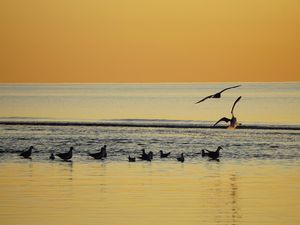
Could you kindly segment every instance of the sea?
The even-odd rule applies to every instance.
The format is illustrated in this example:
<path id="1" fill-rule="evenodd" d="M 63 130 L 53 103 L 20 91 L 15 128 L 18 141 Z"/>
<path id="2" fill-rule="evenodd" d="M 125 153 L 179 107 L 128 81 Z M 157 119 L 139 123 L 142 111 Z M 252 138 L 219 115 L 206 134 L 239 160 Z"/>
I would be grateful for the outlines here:
<path id="1" fill-rule="evenodd" d="M 110 84 L 0 84 L 0 91 L 0 224 L 142 224 L 300 224 L 300 190 L 300 83 L 240 83 Z M 234 114 L 241 125 L 235 129 L 228 129 L 224 122 L 213 128 L 214 123 L 223 117 L 231 117 L 230 111 L 233 103 L 241 95 L 241 100 L 235 105 Z M 72 162 L 65 162 L 56 157 L 53 161 L 48 159 L 51 153 L 65 152 L 74 147 Z M 201 103 L 195 104 L 200 99 L 233 85 L 242 85 L 237 88 L 226 90 L 219 99 L 208 99 Z M 219 160 L 210 160 L 200 154 L 202 149 L 213 151 L 222 146 Z M 95 160 L 87 154 L 97 152 L 106 144 L 108 157 L 104 160 Z M 142 149 L 154 152 L 154 159 L 150 162 L 138 160 Z M 21 158 L 19 154 L 31 146 L 35 147 L 30 160 Z M 172 153 L 168 158 L 160 159 L 159 150 Z M 176 158 L 183 152 L 185 159 L 184 163 L 178 162 Z M 138 158 L 135 163 L 128 162 L 128 155 Z"/>

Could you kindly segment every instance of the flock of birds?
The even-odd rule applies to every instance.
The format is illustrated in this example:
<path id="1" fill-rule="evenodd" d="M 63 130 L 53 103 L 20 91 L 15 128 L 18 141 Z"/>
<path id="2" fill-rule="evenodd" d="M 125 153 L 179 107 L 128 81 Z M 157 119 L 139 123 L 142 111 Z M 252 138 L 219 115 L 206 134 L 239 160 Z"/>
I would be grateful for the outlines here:
<path id="1" fill-rule="evenodd" d="M 213 126 L 215 126 L 219 123 L 223 121 L 227 123 L 230 122 L 229 128 L 236 128 L 239 124 L 236 117 L 235 117 L 233 112 L 236 104 L 241 99 L 240 95 L 235 101 L 232 107 L 231 112 L 232 117 L 230 118 L 224 117 L 217 121 Z M 64 161 L 70 161 L 73 155 L 74 148 L 72 146 L 69 151 L 64 153 L 55 153 L 57 154 L 51 153 L 49 160 L 54 160 L 56 155 Z M 213 160 L 217 160 L 220 156 L 220 151 L 223 147 L 219 146 L 216 151 L 210 151 L 204 148 L 201 152 L 202 157 L 208 157 Z M 106 144 L 104 145 L 99 152 L 93 153 L 88 153 L 89 156 L 95 159 L 103 159 L 107 158 Z M 224 91 L 242 86 L 238 85 L 236 86 L 228 87 L 214 94 L 208 96 L 200 100 L 195 103 L 196 104 L 200 103 L 210 98 L 221 98 L 221 95 Z M 145 149 L 141 149 L 142 152 L 138 159 L 148 161 L 152 161 L 153 157 L 153 152 L 151 151 L 146 154 Z M 34 148 L 32 145 L 30 148 L 19 155 L 24 158 L 31 159 L 31 155 Z M 170 156 L 171 152 L 165 153 L 160 149 L 160 158 L 166 158 Z M 184 154 L 185 153 L 181 153 L 176 159 L 178 161 L 183 163 L 185 161 Z M 129 154 L 128 159 L 129 162 L 135 162 L 137 157 L 131 157 Z"/>
<path id="2" fill-rule="evenodd" d="M 71 146 L 69 151 L 64 153 L 55 153 L 57 154 L 52 153 L 49 157 L 50 160 L 55 160 L 55 156 L 57 156 L 64 161 L 69 162 L 70 162 L 73 156 L 73 152 L 74 148 L 72 147 Z M 211 151 L 206 149 L 202 149 L 201 153 L 202 157 L 208 157 L 212 160 L 217 160 L 217 162 L 220 155 L 220 151 L 222 148 L 220 145 L 216 151 Z M 102 160 L 106 158 L 107 158 L 107 154 L 106 145 L 104 145 L 99 152 L 93 153 L 88 153 L 89 156 L 97 160 L 101 159 Z M 138 159 L 151 162 L 153 159 L 153 152 L 151 151 L 150 150 L 147 154 L 145 150 L 146 149 L 141 149 L 142 152 Z M 32 151 L 36 148 L 33 146 L 29 146 L 31 147 L 27 150 L 23 152 L 19 155 L 26 159 L 31 159 Z M 171 152 L 164 153 L 161 149 L 160 152 L 160 158 L 168 158 L 171 154 Z M 185 160 L 184 155 L 184 153 L 181 153 L 180 156 L 176 157 L 177 161 L 182 162 L 182 164 Z M 136 157 L 131 157 L 129 154 L 128 158 L 128 162 L 136 162 Z"/>

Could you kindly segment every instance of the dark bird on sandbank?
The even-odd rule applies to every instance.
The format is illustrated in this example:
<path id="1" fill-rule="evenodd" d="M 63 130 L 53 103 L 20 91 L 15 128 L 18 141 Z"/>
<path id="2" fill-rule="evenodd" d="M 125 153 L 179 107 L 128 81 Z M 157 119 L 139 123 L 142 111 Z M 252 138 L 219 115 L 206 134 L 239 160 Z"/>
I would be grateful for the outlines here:
<path id="1" fill-rule="evenodd" d="M 238 86 L 234 86 L 226 88 L 219 92 L 212 95 L 210 95 L 202 99 L 195 103 L 196 104 L 200 103 L 206 100 L 206 99 L 213 98 L 221 98 L 221 96 L 222 92 L 223 92 L 229 89 L 240 87 L 242 85 L 236 85 Z"/>
<path id="2" fill-rule="evenodd" d="M 160 150 L 160 158 L 167 158 L 171 153 L 172 152 L 165 153 L 164 154 L 162 150 Z"/>
<path id="3" fill-rule="evenodd" d="M 128 159 L 128 161 L 131 162 L 135 162 L 136 160 L 136 158 L 135 157 L 131 157 L 129 154 Z"/>
<path id="4" fill-rule="evenodd" d="M 101 149 L 100 152 L 93 153 L 89 153 L 87 154 L 95 159 L 100 159 L 105 158 L 107 157 L 106 146 L 105 144 Z"/>
<path id="5" fill-rule="evenodd" d="M 182 162 L 183 164 L 184 160 L 184 154 L 182 152 L 181 154 L 178 158 L 177 156 L 177 161 Z"/>
<path id="6" fill-rule="evenodd" d="M 28 150 L 22 152 L 22 154 L 21 152 L 19 156 L 23 156 L 21 157 L 28 159 L 32 159 L 30 157 L 32 153 L 32 150 L 35 148 L 32 146 L 30 146 Z"/>
<path id="7" fill-rule="evenodd" d="M 219 146 L 216 151 L 208 151 L 210 150 L 203 149 L 202 152 L 203 154 L 204 152 L 204 155 L 202 154 L 202 157 L 208 156 L 210 158 L 214 160 L 218 159 L 220 156 L 220 150 L 223 149 L 221 146 Z"/>
<path id="8" fill-rule="evenodd" d="M 230 124 L 228 128 L 230 128 L 234 129 L 238 126 L 241 125 L 237 122 L 237 118 L 234 115 L 233 111 L 237 102 L 241 99 L 241 96 L 239 96 L 234 103 L 232 107 L 231 112 L 232 118 L 230 119 L 226 117 L 224 117 L 217 121 L 213 126 L 216 126 L 218 123 L 223 121 L 227 123 L 230 122 Z"/>
<path id="9" fill-rule="evenodd" d="M 62 160 L 67 161 L 71 159 L 73 155 L 73 147 L 70 147 L 70 150 L 68 152 L 64 153 L 57 153 L 56 156 L 60 157 Z"/>
<path id="10" fill-rule="evenodd" d="M 55 158 L 55 156 L 52 152 L 49 158 L 50 160 L 54 160 Z"/>

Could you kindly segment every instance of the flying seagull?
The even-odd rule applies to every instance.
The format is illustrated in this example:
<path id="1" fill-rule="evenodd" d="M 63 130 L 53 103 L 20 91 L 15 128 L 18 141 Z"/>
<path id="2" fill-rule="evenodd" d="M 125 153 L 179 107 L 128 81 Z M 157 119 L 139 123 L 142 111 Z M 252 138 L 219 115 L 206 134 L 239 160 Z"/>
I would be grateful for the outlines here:
<path id="1" fill-rule="evenodd" d="M 210 95 L 206 97 L 195 103 L 196 104 L 200 103 L 206 100 L 206 99 L 213 98 L 221 98 L 221 93 L 229 89 L 240 87 L 242 85 L 236 85 L 238 86 L 234 86 L 226 88 L 219 92 L 212 95 Z"/>
<path id="2" fill-rule="evenodd" d="M 230 122 L 230 124 L 228 128 L 233 128 L 233 129 L 237 127 L 239 125 L 241 125 L 237 122 L 237 118 L 234 115 L 233 111 L 237 102 L 241 99 L 241 96 L 239 96 L 234 103 L 232 108 L 231 110 L 232 118 L 230 119 L 226 117 L 221 118 L 220 120 L 216 122 L 213 126 L 216 126 L 219 122 L 223 121 L 227 123 Z"/>

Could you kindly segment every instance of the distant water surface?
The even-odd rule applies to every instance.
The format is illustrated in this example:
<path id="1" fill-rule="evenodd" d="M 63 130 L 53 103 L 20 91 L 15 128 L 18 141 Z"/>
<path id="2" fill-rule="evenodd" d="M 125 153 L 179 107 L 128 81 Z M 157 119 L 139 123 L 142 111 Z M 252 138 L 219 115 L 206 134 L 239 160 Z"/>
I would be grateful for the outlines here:
<path id="1" fill-rule="evenodd" d="M 224 116 L 229 117 L 232 104 L 239 95 L 243 97 L 234 111 L 242 123 L 264 123 L 300 125 L 300 83 L 208 83 L 166 84 L 18 84 L 14 85 L 0 84 L 0 101 L 1 109 L 0 114 L 1 120 L 62 120 L 93 121 L 117 119 L 156 119 L 179 120 L 214 121 Z M 193 104 L 198 100 L 226 88 L 237 84 L 241 84 L 241 87 L 223 92 L 221 99 L 210 99 L 197 105 Z"/>

